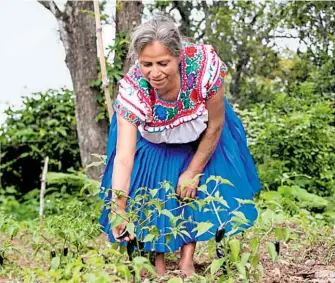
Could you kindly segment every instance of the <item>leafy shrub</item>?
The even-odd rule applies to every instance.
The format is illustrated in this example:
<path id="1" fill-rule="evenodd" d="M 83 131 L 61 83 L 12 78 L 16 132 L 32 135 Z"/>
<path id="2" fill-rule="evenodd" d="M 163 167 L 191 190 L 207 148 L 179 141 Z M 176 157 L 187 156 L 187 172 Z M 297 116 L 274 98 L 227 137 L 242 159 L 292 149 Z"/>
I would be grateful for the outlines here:
<path id="1" fill-rule="evenodd" d="M 79 147 L 77 138 L 74 108 L 74 100 L 72 92 L 68 90 L 64 90 L 58 91 L 51 90 L 41 93 L 35 93 L 28 97 L 23 98 L 24 105 L 21 109 L 15 110 L 9 108 L 4 112 L 7 116 L 6 121 L 0 127 L 0 142 L 2 146 L 1 161 L 0 169 L 1 173 L 1 185 L 3 188 L 13 186 L 19 189 L 19 193 L 24 193 L 38 187 L 40 183 L 39 176 L 41 175 L 44 159 L 48 155 L 50 159 L 49 164 L 49 170 L 66 172 L 70 168 L 79 169 L 80 165 L 80 160 Z"/>
<path id="2" fill-rule="evenodd" d="M 280 186 L 277 191 L 265 191 L 261 193 L 261 198 L 267 201 L 275 201 L 280 202 L 284 209 L 292 215 L 298 213 L 300 209 L 305 208 L 315 212 L 324 212 L 328 206 L 329 202 L 328 200 L 317 195 L 309 193 L 306 190 L 302 189 L 295 185 L 291 186 Z"/>
<path id="3" fill-rule="evenodd" d="M 272 190 L 276 189 L 282 182 L 283 174 L 287 173 L 291 180 L 287 179 L 286 183 L 294 183 L 312 193 L 322 196 L 329 196 L 335 193 L 335 137 L 334 116 L 335 112 L 331 101 L 316 94 L 314 83 L 304 83 L 295 87 L 294 92 L 287 94 L 278 94 L 272 102 L 258 104 L 250 110 L 238 111 L 245 125 L 249 138 L 249 145 L 258 167 L 260 177 L 264 186 Z"/>

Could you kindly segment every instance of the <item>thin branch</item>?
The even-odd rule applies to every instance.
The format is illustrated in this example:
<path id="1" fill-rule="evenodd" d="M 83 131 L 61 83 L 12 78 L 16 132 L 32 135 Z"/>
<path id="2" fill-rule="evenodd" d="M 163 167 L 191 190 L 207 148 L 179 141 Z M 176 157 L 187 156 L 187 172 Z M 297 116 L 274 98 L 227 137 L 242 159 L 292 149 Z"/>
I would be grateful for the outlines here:
<path id="1" fill-rule="evenodd" d="M 262 15 L 266 6 L 264 3 L 259 10 L 254 16 L 250 24 L 248 25 L 253 26 L 258 18 L 259 17 Z"/>
<path id="2" fill-rule="evenodd" d="M 200 21 L 195 28 L 195 32 L 199 31 L 200 29 L 201 24 L 205 22 L 206 24 L 206 17 Z M 204 30 L 198 35 L 197 40 L 199 40 L 203 38 L 205 34 L 205 31 Z"/>
<path id="3" fill-rule="evenodd" d="M 268 38 L 280 38 L 295 39 L 300 39 L 300 38 L 299 36 L 295 36 L 291 35 L 287 34 L 289 35 L 276 35 L 268 36 Z"/>
<path id="4" fill-rule="evenodd" d="M 62 13 L 57 6 L 54 1 L 44 1 L 38 0 L 39 3 L 47 9 L 52 12 L 52 13 L 56 18 L 60 18 L 62 15 Z"/>
<path id="5" fill-rule="evenodd" d="M 175 9 L 177 7 L 175 1 L 173 1 L 171 2 L 172 6 L 169 10 L 168 12 L 167 10 L 167 14 L 170 15 L 173 9 Z"/>
<path id="6" fill-rule="evenodd" d="M 48 1 L 42 1 L 38 0 L 39 3 L 47 9 L 51 11 L 50 4 L 50 2 Z"/>

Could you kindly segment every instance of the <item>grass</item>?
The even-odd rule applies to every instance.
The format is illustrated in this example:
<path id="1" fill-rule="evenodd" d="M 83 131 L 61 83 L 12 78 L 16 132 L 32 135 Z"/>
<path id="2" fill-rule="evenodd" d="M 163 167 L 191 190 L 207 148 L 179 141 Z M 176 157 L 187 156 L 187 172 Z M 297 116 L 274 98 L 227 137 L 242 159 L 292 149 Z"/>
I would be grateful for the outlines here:
<path id="1" fill-rule="evenodd" d="M 167 255 L 167 266 L 168 272 L 164 278 L 157 278 L 152 272 L 152 268 L 147 261 L 129 262 L 125 251 L 118 251 L 116 245 L 109 242 L 104 234 L 99 233 L 99 229 L 87 230 L 87 227 L 92 227 L 92 220 L 84 214 L 79 222 L 83 230 L 94 231 L 88 236 L 83 238 L 78 250 L 75 230 L 81 230 L 80 226 L 73 228 L 75 232 L 67 230 L 67 235 L 71 234 L 72 239 L 67 239 L 68 254 L 64 257 L 64 247 L 65 235 L 61 234 L 59 227 L 69 227 L 68 223 L 58 223 L 54 220 L 66 219 L 66 213 L 63 218 L 58 215 L 48 215 L 50 222 L 45 224 L 51 231 L 39 230 L 38 220 L 17 221 L 3 213 L 0 240 L 0 252 L 5 249 L 5 259 L 0 271 L 0 282 L 134 282 L 133 278 L 129 269 L 140 278 L 140 282 L 168 282 L 173 278 L 184 278 L 178 269 L 178 253 Z M 257 225 L 242 235 L 236 237 L 241 243 L 241 252 L 250 252 L 250 239 L 256 237 L 262 239 L 259 250 L 259 258 L 264 270 L 264 274 L 260 282 L 335 282 L 335 241 L 332 227 L 315 219 L 309 214 L 307 218 L 300 215 L 293 217 L 275 217 L 270 226 L 277 227 L 289 227 L 290 235 L 286 242 L 281 240 L 279 256 L 273 261 L 267 249 L 267 243 L 275 240 L 276 236 L 274 231 L 266 233 L 270 223 L 265 223 L 262 211 Z M 223 273 L 223 269 L 212 275 L 210 271 L 210 265 L 216 259 L 215 252 L 215 246 L 212 241 L 206 243 L 198 243 L 195 258 L 197 276 L 184 280 L 190 282 L 214 282 Z M 240 278 L 236 269 L 232 266 L 235 282 L 249 282 L 236 278 Z M 51 251 L 55 251 L 56 257 L 52 257 Z M 51 240 L 43 235 L 53 236 Z M 250 268 L 250 263 L 246 263 L 246 268 Z"/>

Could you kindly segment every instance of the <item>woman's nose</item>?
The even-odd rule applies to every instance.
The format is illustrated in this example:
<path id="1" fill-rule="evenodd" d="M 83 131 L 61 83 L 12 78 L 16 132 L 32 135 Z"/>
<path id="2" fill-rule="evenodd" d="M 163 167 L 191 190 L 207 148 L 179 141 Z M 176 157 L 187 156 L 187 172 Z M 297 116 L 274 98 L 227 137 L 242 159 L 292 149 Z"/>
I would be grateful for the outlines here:
<path id="1" fill-rule="evenodd" d="M 151 77 L 154 78 L 158 78 L 160 75 L 160 71 L 158 67 L 159 66 L 154 65 L 152 68 L 151 73 Z"/>

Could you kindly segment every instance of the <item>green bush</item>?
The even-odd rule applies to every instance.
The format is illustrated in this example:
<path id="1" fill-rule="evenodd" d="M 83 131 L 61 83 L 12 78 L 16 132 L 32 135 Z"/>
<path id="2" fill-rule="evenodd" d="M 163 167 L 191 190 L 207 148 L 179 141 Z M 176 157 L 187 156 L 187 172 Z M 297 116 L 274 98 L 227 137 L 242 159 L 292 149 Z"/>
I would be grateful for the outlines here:
<path id="1" fill-rule="evenodd" d="M 329 196 L 335 193 L 335 145 L 334 108 L 331 100 L 321 97 L 316 91 L 315 84 L 306 82 L 294 88 L 292 93 L 277 94 L 272 102 L 256 104 L 251 110 L 238 111 L 245 125 L 249 138 L 249 145 L 258 167 L 260 177 L 263 184 L 268 189 L 275 190 L 283 183 L 288 185 L 295 184 L 309 192 L 322 196 Z M 287 177 L 282 178 L 285 172 Z"/>
<path id="2" fill-rule="evenodd" d="M 76 125 L 74 107 L 74 98 L 72 92 L 68 90 L 64 90 L 58 91 L 51 90 L 41 93 L 35 93 L 28 97 L 23 97 L 23 107 L 17 110 L 9 108 L 4 112 L 7 116 L 5 123 L 0 126 L 1 160 L 1 182 L 0 187 L 8 187 L 13 186 L 18 189 L 19 193 L 25 193 L 40 186 L 40 177 L 45 157 L 49 155 L 49 170 L 66 172 L 70 168 L 79 169 L 80 165 L 80 156 L 76 130 Z"/>

